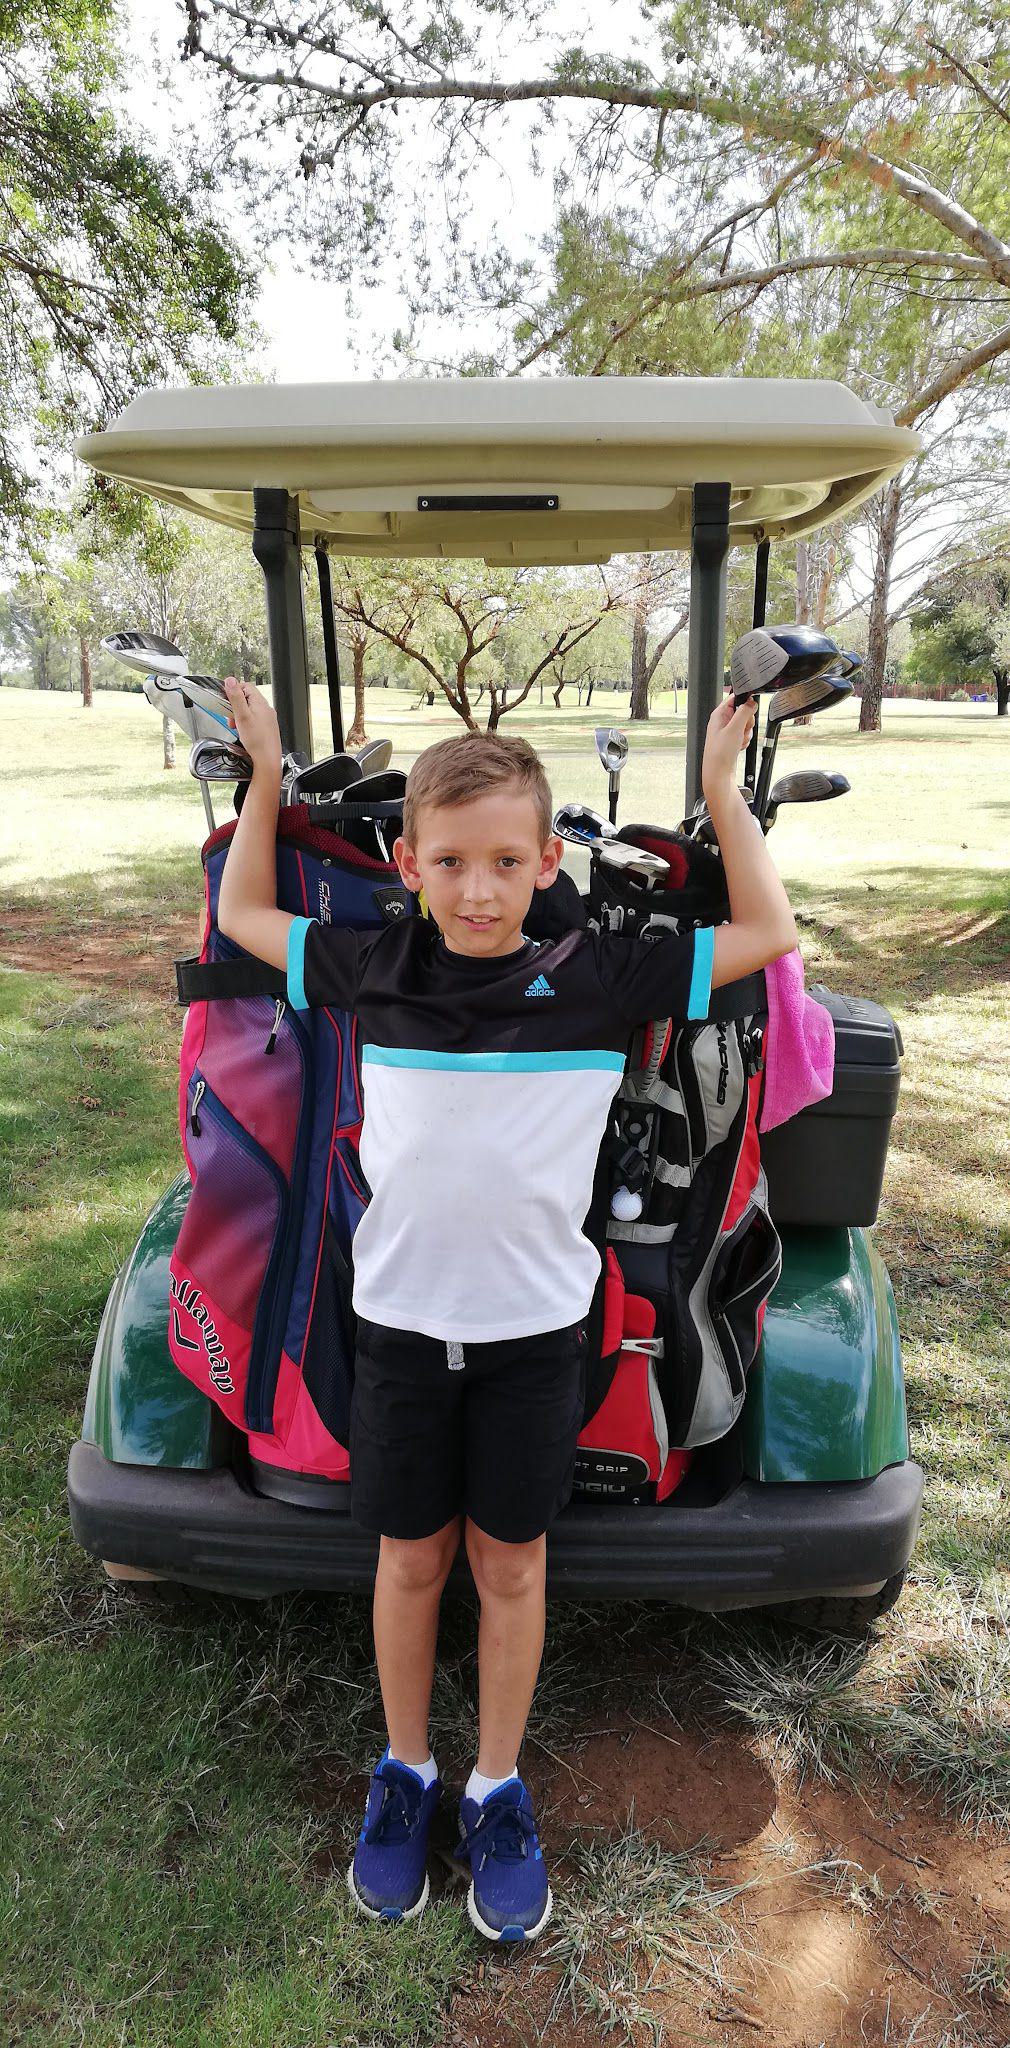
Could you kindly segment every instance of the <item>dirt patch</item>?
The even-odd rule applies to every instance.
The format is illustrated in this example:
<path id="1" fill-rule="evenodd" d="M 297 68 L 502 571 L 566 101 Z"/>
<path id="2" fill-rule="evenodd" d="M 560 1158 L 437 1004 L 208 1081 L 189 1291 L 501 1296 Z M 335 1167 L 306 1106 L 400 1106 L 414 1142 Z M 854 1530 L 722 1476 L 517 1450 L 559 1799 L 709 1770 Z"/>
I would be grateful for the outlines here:
<path id="1" fill-rule="evenodd" d="M 1010 1843 L 989 1835 L 967 1836 L 933 1804 L 900 1785 L 870 1776 L 861 1786 L 777 1783 L 748 1736 L 673 1727 L 666 1733 L 625 1722 L 547 1760 L 528 1761 L 525 1773 L 540 1806 L 556 1896 L 555 1926 L 529 1954 L 484 1957 L 447 2012 L 443 2048 L 513 2048 L 528 2041 L 563 2048 L 600 2041 L 605 2027 L 582 1996 L 574 2013 L 557 1964 L 572 1956 L 567 1893 L 574 1882 L 586 1889 L 586 1864 L 577 1851 L 616 1842 L 631 1822 L 644 1841 L 683 1851 L 705 1841 L 692 1858 L 712 1889 L 743 1887 L 719 1909 L 725 1939 L 703 1964 L 683 1968 L 643 1946 L 631 1973 L 623 2035 L 628 2042 L 724 2048 L 748 2040 L 790 2048 L 1003 2048 L 1010 2038 L 1010 2006 L 980 1980 L 1010 1954 Z M 614 1997 L 617 1976 L 628 1982 L 629 1931 L 617 1929 L 613 1952 L 587 1956 L 582 1974 Z M 549 1951 L 563 1937 L 564 1956 Z"/>
<path id="2" fill-rule="evenodd" d="M 200 941 L 198 917 L 176 914 L 162 918 L 155 927 L 144 920 L 66 924 L 44 906 L 5 905 L 3 966 L 39 974 L 51 974 L 85 988 L 115 988 L 119 994 L 155 995 L 174 1007 L 176 999 L 175 959 L 198 951 Z"/>

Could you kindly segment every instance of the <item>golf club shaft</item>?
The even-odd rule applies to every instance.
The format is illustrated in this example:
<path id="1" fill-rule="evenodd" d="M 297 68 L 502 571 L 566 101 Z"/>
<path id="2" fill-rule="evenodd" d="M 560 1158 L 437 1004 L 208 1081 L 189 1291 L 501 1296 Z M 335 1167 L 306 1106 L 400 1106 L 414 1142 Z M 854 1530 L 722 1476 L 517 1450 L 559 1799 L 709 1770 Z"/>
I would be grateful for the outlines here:
<path id="1" fill-rule="evenodd" d="M 754 814 L 764 832 L 766 817 L 773 765 L 781 726 L 778 722 L 771 731 L 766 730 L 766 735 L 754 804 Z"/>
<path id="2" fill-rule="evenodd" d="M 216 831 L 216 824 L 208 784 L 201 780 L 200 785 L 208 827 L 211 832 Z"/>
<path id="3" fill-rule="evenodd" d="M 612 825 L 616 825 L 619 793 L 619 774 L 610 773 L 609 778 L 609 821 Z"/>

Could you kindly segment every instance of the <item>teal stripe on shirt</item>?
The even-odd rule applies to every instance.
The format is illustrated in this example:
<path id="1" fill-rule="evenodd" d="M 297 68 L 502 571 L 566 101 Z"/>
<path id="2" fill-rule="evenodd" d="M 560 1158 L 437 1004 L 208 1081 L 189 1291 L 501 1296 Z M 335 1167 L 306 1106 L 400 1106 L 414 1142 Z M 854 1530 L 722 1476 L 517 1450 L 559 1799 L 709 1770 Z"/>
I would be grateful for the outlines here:
<path id="1" fill-rule="evenodd" d="M 700 928 L 695 931 L 692 975 L 688 1000 L 687 1015 L 688 1020 L 705 1019 L 708 1014 L 711 996 L 711 985 L 714 951 L 714 928 Z"/>
<path id="2" fill-rule="evenodd" d="M 300 917 L 294 917 L 289 930 L 287 957 L 287 991 L 289 1000 L 295 1009 L 304 1010 L 309 1008 L 305 992 L 304 979 L 304 958 L 308 928 L 319 920 Z"/>
<path id="3" fill-rule="evenodd" d="M 566 1051 L 527 1053 L 493 1053 L 457 1054 L 409 1048 L 390 1048 L 367 1044 L 362 1048 L 362 1064 L 410 1069 L 519 1073 L 599 1070 L 623 1073 L 625 1058 L 622 1053 L 606 1050 Z"/>

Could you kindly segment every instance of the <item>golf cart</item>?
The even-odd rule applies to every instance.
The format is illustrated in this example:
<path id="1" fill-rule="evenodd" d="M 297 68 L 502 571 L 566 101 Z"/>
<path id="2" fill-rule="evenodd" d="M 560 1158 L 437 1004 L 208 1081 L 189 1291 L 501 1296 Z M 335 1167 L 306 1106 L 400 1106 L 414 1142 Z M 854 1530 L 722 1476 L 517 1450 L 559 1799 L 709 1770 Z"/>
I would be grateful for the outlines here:
<path id="1" fill-rule="evenodd" d="M 105 432 L 79 442 L 78 454 L 96 469 L 159 499 L 249 532 L 265 583 L 273 698 L 286 754 L 284 804 L 380 831 L 396 805 L 381 790 L 389 753 L 366 774 L 344 751 L 329 555 L 481 557 L 493 564 L 602 564 L 612 555 L 680 549 L 691 553 L 686 798 L 681 836 L 716 854 L 699 784 L 706 725 L 723 689 L 726 563 L 731 545 L 755 550 L 754 628 L 733 661 L 734 689 L 767 691 L 767 737 L 759 774 L 756 726 L 744 774 L 762 830 L 785 804 L 844 794 L 844 777 L 808 772 L 770 786 L 774 742 L 783 719 L 840 699 L 856 659 L 795 629 L 763 630 L 769 544 L 812 532 L 867 498 L 914 453 L 918 438 L 838 384 L 821 381 L 608 379 L 457 380 L 157 391 L 139 396 Z M 835 1023 L 833 1090 L 761 1138 L 761 1165 L 782 1259 L 734 1424 L 697 1448 L 680 1484 L 664 1500 L 575 1500 L 552 1528 L 547 1559 L 550 1591 L 587 1597 L 657 1597 L 702 1610 L 778 1606 L 825 1627 L 864 1626 L 896 1600 L 918 1528 L 923 1472 L 910 1458 L 894 1294 L 872 1237 L 899 1077 L 900 1034 L 880 1005 L 815 989 Z M 170 1268 L 192 1193 L 188 1170 L 166 1190 L 113 1283 L 97 1341 L 81 1432 L 69 1459 L 70 1516 L 77 1539 L 115 1575 L 251 1595 L 368 1587 L 376 1545 L 349 1517 L 346 1484 L 316 1488 L 292 1455 L 274 1467 L 252 1445 L 250 1412 L 237 1424 L 179 1366 L 169 1348 Z M 609 817 L 566 821 L 601 867 L 639 864 L 625 886 L 648 887 L 650 853 L 615 826 L 620 737 L 602 730 L 597 740 L 609 783 Z M 321 600 L 334 754 L 313 761 L 301 548 L 313 545 Z M 136 660 L 214 718 L 215 681 L 188 675 L 181 652 L 126 634 Z M 241 804 L 243 767 L 219 731 L 189 725 L 200 781 L 228 780 Z M 180 962 L 193 1001 L 208 968 Z"/>

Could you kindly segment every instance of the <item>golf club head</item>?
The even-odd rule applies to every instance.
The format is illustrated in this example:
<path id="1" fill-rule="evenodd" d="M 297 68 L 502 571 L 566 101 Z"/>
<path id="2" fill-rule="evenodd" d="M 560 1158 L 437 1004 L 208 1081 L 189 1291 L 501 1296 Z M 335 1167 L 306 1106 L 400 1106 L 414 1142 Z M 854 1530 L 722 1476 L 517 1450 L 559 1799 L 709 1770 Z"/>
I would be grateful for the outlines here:
<path id="1" fill-rule="evenodd" d="M 609 775 L 616 776 L 620 774 L 628 755 L 629 745 L 627 736 L 620 728 L 595 728 L 595 740 L 598 753 L 603 766 Z"/>
<path id="2" fill-rule="evenodd" d="M 572 844 L 593 846 L 601 840 L 610 840 L 616 837 L 616 827 L 589 807 L 576 803 L 570 803 L 563 806 L 555 813 L 552 823 L 552 830 L 558 836 Z"/>
<path id="3" fill-rule="evenodd" d="M 188 737 L 191 743 L 204 739 L 234 741 L 235 735 L 229 727 L 222 730 L 222 722 L 204 711 L 182 691 L 179 685 L 149 673 L 144 678 L 142 686 L 147 701 L 161 714 L 170 717 Z"/>
<path id="4" fill-rule="evenodd" d="M 298 803 L 311 799 L 320 800 L 361 781 L 363 772 L 360 759 L 345 752 L 339 752 L 310 765 L 302 766 L 292 777 L 288 793 L 289 802 Z"/>
<path id="5" fill-rule="evenodd" d="M 646 887 L 651 887 L 669 873 L 671 864 L 662 857 L 624 841 L 609 838 L 595 842 L 593 848 L 593 858 L 605 866 L 615 868 L 644 883 Z"/>
<path id="6" fill-rule="evenodd" d="M 779 685 L 784 686 L 813 677 L 832 667 L 837 668 L 840 658 L 840 651 L 833 640 L 817 628 L 794 624 L 761 629 L 785 652 L 787 659 L 780 672 Z"/>
<path id="7" fill-rule="evenodd" d="M 847 678 L 837 673 L 829 674 L 821 672 L 785 685 L 771 699 L 767 712 L 766 731 L 772 730 L 786 720 L 824 710 L 853 695 L 853 685 Z"/>
<path id="8" fill-rule="evenodd" d="M 393 752 L 393 741 L 384 737 L 366 742 L 364 746 L 356 750 L 354 757 L 360 765 L 363 776 L 375 775 L 387 769 Z"/>
<path id="9" fill-rule="evenodd" d="M 185 674 L 187 665 L 185 656 L 175 644 L 160 636 L 133 630 L 128 630 L 102 638 L 101 645 L 106 651 L 131 668 L 145 674 L 154 673 L 167 677 L 175 677 Z"/>
<path id="10" fill-rule="evenodd" d="M 249 757 L 241 747 L 215 738 L 205 738 L 195 742 L 191 749 L 189 759 L 189 773 L 201 782 L 233 782 L 250 780 L 253 772 L 253 765 Z"/>
<path id="11" fill-rule="evenodd" d="M 828 800 L 850 791 L 851 786 L 844 774 L 815 770 L 798 770 L 780 778 L 773 787 L 769 801 L 771 807 L 783 803 L 802 803 Z"/>
<path id="12" fill-rule="evenodd" d="M 750 696 L 775 687 L 789 660 L 789 652 L 765 628 L 753 628 L 737 641 L 732 651 L 730 667 L 730 683 L 737 706 Z"/>

